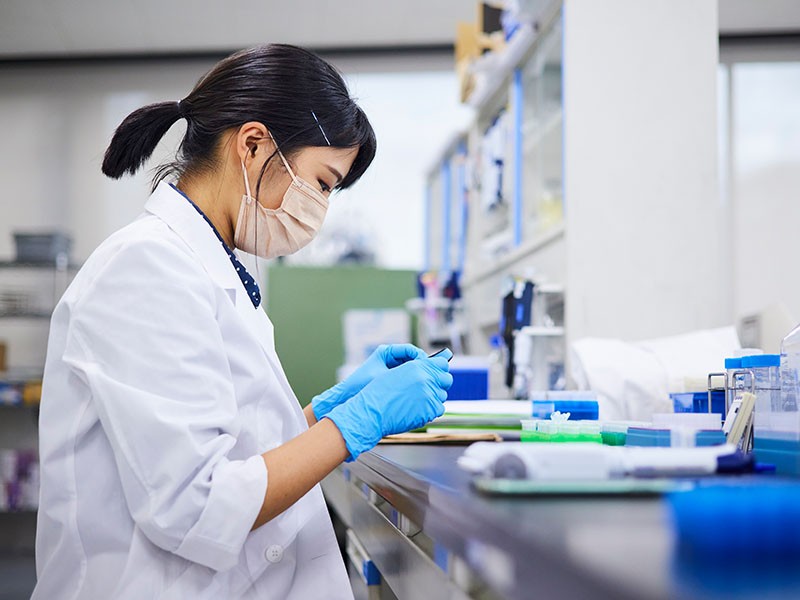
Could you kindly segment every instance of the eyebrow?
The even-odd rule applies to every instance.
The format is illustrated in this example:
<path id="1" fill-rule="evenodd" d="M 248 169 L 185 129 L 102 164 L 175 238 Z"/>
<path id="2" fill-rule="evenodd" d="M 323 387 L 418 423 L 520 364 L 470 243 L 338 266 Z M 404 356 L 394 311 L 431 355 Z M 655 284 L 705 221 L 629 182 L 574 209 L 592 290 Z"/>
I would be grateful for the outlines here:
<path id="1" fill-rule="evenodd" d="M 343 178 L 341 174 L 335 169 L 329 165 L 325 165 L 330 172 L 335 176 L 337 177 L 337 180 L 335 185 L 337 185 L 342 182 Z"/>

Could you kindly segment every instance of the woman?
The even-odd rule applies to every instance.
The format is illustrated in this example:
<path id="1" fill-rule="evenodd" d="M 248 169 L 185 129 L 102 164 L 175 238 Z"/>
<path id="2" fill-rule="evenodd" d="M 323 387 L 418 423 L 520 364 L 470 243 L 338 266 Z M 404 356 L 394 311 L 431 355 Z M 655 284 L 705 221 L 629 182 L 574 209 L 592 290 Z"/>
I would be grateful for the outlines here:
<path id="1" fill-rule="evenodd" d="M 292 46 L 270 45 L 239 52 L 216 65 L 183 101 L 149 105 L 130 114 L 117 129 L 104 158 L 103 172 L 114 179 L 140 169 L 166 131 L 182 117 L 188 125 L 175 162 L 158 170 L 159 181 L 141 217 L 106 240 L 88 260 L 56 308 L 52 319 L 40 419 L 42 482 L 37 544 L 37 598 L 143 599 L 148 598 L 351 598 L 351 591 L 318 483 L 338 464 L 372 448 L 382 436 L 418 427 L 441 414 L 451 379 L 445 358 L 430 359 L 411 345 L 381 347 L 352 377 L 314 398 L 305 411 L 299 407 L 275 353 L 271 323 L 260 306 L 259 288 L 232 248 L 269 258 L 289 254 L 309 243 L 322 225 L 331 191 L 352 186 L 367 169 L 375 153 L 375 135 L 365 115 L 352 100 L 340 75 L 317 55 Z"/>

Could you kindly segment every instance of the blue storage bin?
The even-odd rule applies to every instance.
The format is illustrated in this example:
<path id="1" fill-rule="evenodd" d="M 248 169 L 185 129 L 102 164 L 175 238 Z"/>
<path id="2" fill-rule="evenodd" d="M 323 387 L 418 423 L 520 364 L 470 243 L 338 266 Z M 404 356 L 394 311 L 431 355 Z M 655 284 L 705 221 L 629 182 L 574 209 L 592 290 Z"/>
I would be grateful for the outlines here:
<path id="1" fill-rule="evenodd" d="M 532 417 L 535 419 L 549 419 L 553 412 L 570 413 L 569 420 L 598 420 L 599 410 L 599 406 L 597 400 L 532 400 Z"/>
<path id="2" fill-rule="evenodd" d="M 630 446 L 663 447 L 671 447 L 672 443 L 672 437 L 670 429 L 658 429 L 630 427 L 627 433 L 625 445 Z M 724 444 L 726 440 L 725 434 L 720 430 L 701 430 L 696 433 L 695 440 L 696 447 L 704 447 Z"/>
<path id="3" fill-rule="evenodd" d="M 671 494 L 668 498 L 671 507 L 679 545 L 705 560 L 721 560 L 746 555 L 760 558 L 769 557 L 784 559 L 791 557 L 795 560 L 800 553 L 800 504 L 797 500 L 800 496 L 800 484 L 792 482 L 776 482 L 701 486 L 693 490 Z M 786 562 L 786 568 L 792 568 L 793 562 Z"/>
<path id="4" fill-rule="evenodd" d="M 453 377 L 453 384 L 448 393 L 448 400 L 486 400 L 488 397 L 488 369 L 474 368 L 465 368 L 451 367 L 450 372 Z"/>
<path id="5" fill-rule="evenodd" d="M 679 393 L 669 394 L 672 400 L 675 413 L 708 413 L 708 392 L 689 392 L 687 393 Z M 720 414 L 725 416 L 725 394 L 724 390 L 716 390 L 711 392 L 712 398 L 711 412 Z"/>

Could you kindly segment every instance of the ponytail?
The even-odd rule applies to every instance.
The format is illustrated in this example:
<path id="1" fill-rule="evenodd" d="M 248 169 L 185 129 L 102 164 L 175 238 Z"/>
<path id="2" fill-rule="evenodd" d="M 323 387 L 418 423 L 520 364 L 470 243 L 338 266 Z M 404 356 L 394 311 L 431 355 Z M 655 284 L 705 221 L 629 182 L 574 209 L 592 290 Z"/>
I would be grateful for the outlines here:
<path id="1" fill-rule="evenodd" d="M 118 127 L 106 152 L 102 166 L 102 173 L 116 179 L 127 173 L 134 174 L 148 159 L 163 136 L 178 119 L 187 117 L 187 128 L 173 160 L 156 168 L 152 187 L 168 177 L 179 178 L 188 173 L 198 174 L 216 165 L 220 139 L 225 133 L 250 121 L 260 122 L 268 128 L 276 144 L 287 157 L 305 147 L 359 148 L 353 164 L 336 189 L 347 189 L 361 177 L 373 160 L 376 149 L 375 134 L 366 116 L 350 95 L 341 74 L 332 66 L 312 52 L 291 45 L 269 44 L 240 51 L 222 60 L 200 79 L 189 94 L 180 102 L 165 102 L 149 105 L 133 112 Z"/>
<path id="2" fill-rule="evenodd" d="M 174 123 L 184 116 L 181 104 L 177 102 L 162 102 L 149 105 L 136 110 L 126 117 L 117 128 L 105 153 L 101 171 L 110 178 L 118 179 L 126 173 L 133 175 L 150 157 L 161 139 Z"/>

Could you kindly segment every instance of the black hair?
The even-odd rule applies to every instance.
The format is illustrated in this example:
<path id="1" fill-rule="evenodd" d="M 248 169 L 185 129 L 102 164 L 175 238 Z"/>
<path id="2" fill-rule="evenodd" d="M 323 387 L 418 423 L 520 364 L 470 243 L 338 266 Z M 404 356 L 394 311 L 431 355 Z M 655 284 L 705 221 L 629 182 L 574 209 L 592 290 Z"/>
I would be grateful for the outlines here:
<path id="1" fill-rule="evenodd" d="M 161 102 L 142 107 L 126 117 L 116 130 L 103 158 L 102 173 L 116 180 L 126 173 L 133 174 L 146 162 L 167 130 L 182 117 L 187 120 L 187 128 L 174 161 L 157 167 L 153 186 L 167 177 L 199 172 L 213 165 L 221 133 L 250 121 L 261 122 L 267 127 L 283 154 L 289 156 L 305 147 L 330 145 L 339 148 L 359 148 L 352 166 L 336 189 L 345 189 L 354 184 L 372 163 L 376 150 L 375 134 L 365 114 L 350 95 L 341 74 L 332 66 L 314 53 L 295 46 L 280 44 L 268 44 L 240 51 L 222 60 L 198 81 L 191 93 L 179 102 Z M 258 184 L 266 169 L 265 163 Z"/>

